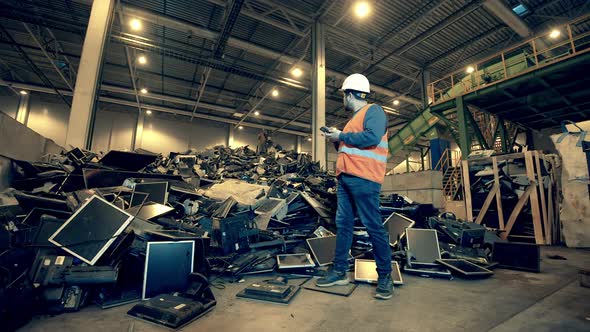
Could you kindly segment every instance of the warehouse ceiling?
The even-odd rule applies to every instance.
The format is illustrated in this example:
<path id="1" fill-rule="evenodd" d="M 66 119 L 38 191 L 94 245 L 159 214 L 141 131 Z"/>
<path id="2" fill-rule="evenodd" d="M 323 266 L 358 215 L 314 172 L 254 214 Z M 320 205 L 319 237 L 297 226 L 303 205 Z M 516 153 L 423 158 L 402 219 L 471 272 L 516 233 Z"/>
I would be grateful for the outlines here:
<path id="1" fill-rule="evenodd" d="M 358 71 L 367 75 L 374 87 L 373 100 L 388 107 L 390 126 L 394 128 L 412 118 L 420 108 L 422 71 L 428 71 L 434 80 L 490 54 L 495 53 L 522 39 L 507 20 L 491 12 L 485 4 L 491 1 L 433 0 L 404 0 L 370 1 L 370 13 L 361 20 L 354 12 L 356 1 L 322 0 L 124 0 L 117 4 L 102 72 L 101 106 L 116 109 L 143 109 L 236 123 L 305 134 L 311 132 L 311 28 L 316 20 L 326 24 L 327 99 L 327 125 L 341 126 L 347 119 L 338 90 L 344 76 Z M 75 80 L 92 2 L 87 0 L 67 0 L 11 1 L 1 0 L 0 21 L 0 72 L 2 80 L 42 86 L 50 93 L 60 93 L 68 103 Z M 555 25 L 587 13 L 590 9 L 586 0 L 543 1 L 538 0 L 503 1 L 532 32 L 542 32 Z M 297 77 L 292 71 L 299 68 L 302 74 Z"/>

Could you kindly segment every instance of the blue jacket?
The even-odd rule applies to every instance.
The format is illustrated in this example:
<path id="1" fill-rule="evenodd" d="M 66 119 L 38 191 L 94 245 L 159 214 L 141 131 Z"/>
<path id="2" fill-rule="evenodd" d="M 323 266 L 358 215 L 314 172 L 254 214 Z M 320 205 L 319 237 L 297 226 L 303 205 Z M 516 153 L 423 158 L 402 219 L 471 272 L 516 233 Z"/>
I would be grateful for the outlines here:
<path id="1" fill-rule="evenodd" d="M 340 133 L 339 140 L 347 144 L 360 148 L 365 148 L 377 145 L 381 142 L 381 138 L 385 134 L 387 127 L 387 118 L 384 111 L 381 106 L 374 104 L 367 110 L 363 124 L 364 126 L 364 131 L 359 133 Z M 358 112 L 358 110 L 354 113 Z"/>

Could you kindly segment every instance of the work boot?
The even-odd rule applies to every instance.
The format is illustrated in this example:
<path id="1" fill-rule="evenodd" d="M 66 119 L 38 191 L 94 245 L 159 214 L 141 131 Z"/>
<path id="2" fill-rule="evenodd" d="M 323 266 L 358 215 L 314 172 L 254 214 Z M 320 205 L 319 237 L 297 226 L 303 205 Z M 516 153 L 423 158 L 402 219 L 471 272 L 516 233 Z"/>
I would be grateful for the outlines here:
<path id="1" fill-rule="evenodd" d="M 394 288 L 393 282 L 391 278 L 391 275 L 387 274 L 389 275 L 383 277 L 379 276 L 378 281 L 377 290 L 376 288 L 375 298 L 378 299 L 384 300 L 389 299 L 391 298 L 393 294 Z"/>
<path id="2" fill-rule="evenodd" d="M 327 274 L 323 277 L 319 278 L 316 282 L 316 286 L 321 287 L 340 286 L 344 286 L 349 284 L 349 280 L 348 280 L 346 272 L 337 271 L 333 269 L 330 269 Z"/>

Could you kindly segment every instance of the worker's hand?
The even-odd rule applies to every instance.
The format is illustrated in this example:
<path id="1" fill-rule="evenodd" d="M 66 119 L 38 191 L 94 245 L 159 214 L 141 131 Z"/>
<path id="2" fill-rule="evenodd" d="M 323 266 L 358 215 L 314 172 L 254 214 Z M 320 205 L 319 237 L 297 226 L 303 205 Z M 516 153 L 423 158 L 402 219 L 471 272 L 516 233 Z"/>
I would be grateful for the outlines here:
<path id="1" fill-rule="evenodd" d="M 339 141 L 339 137 L 341 133 L 341 131 L 335 128 L 330 128 L 330 132 L 328 133 L 323 133 L 327 140 L 331 142 L 335 142 Z"/>

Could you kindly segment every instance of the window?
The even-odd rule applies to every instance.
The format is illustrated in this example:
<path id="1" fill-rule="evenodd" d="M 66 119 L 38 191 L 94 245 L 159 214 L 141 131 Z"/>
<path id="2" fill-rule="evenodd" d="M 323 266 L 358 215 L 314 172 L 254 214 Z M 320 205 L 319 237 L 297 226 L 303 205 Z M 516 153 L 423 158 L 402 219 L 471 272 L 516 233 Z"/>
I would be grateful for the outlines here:
<path id="1" fill-rule="evenodd" d="M 522 4 L 518 4 L 518 5 L 512 8 L 513 12 L 519 16 L 521 16 L 521 17 L 529 13 L 529 11 L 527 7 Z"/>

